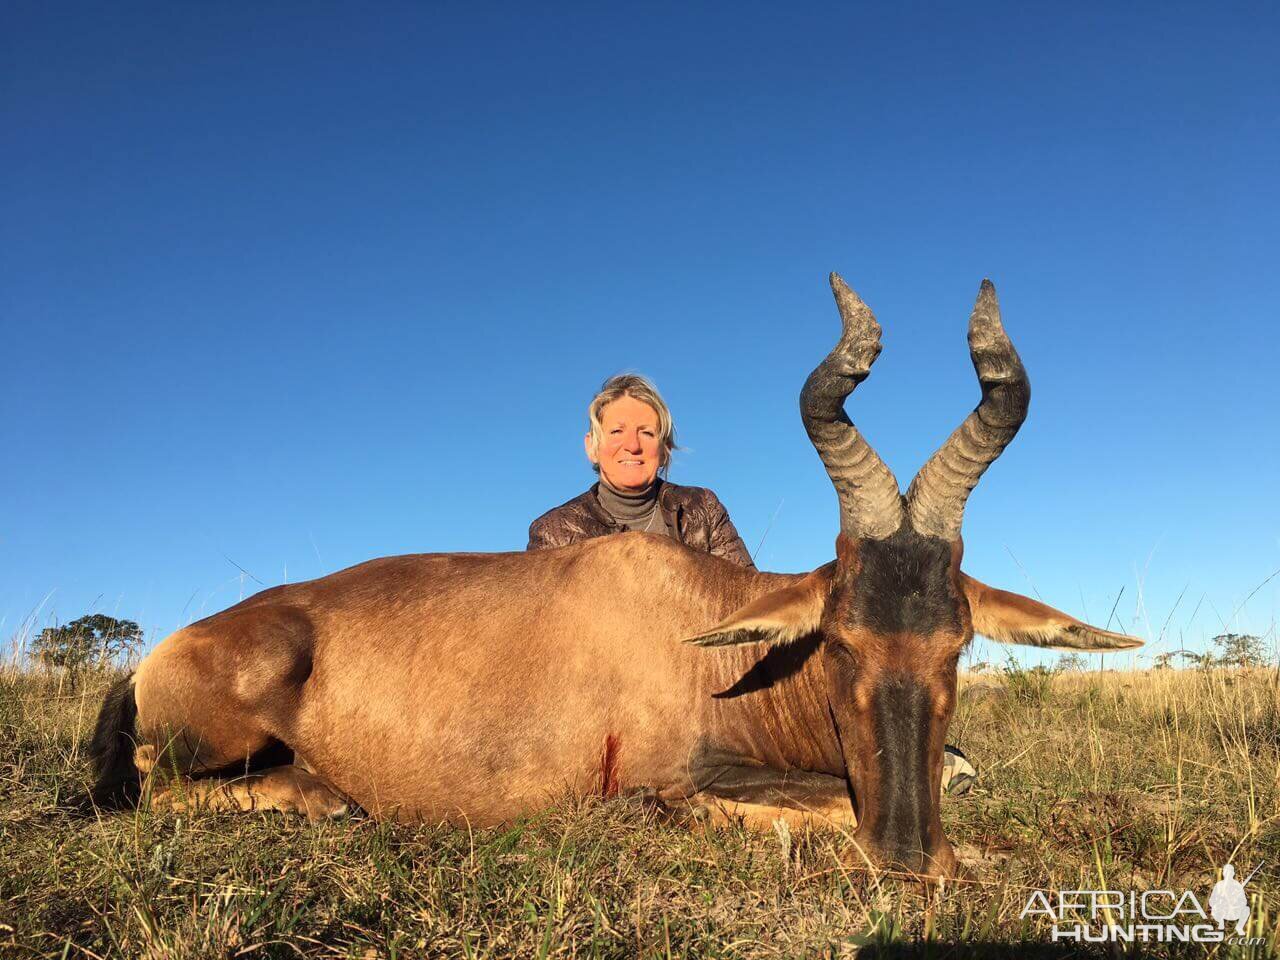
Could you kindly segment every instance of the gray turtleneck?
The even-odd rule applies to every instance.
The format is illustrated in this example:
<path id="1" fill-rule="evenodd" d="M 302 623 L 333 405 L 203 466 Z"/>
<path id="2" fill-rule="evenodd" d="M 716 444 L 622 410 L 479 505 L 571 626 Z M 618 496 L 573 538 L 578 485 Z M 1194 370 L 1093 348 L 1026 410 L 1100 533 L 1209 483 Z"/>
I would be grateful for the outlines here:
<path id="1" fill-rule="evenodd" d="M 597 498 L 602 508 L 615 522 L 629 530 L 637 530 L 667 536 L 671 535 L 658 503 L 658 492 L 661 481 L 657 480 L 646 490 L 633 493 L 620 491 L 608 485 L 602 478 L 596 489 Z"/>

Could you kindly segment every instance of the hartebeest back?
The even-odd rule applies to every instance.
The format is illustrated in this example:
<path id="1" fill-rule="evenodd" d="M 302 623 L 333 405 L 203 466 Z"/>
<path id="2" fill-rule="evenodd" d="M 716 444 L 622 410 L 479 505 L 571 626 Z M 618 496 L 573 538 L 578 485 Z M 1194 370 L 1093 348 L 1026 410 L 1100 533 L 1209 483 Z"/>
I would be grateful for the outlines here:
<path id="1" fill-rule="evenodd" d="M 161 803 L 301 810 L 312 816 L 333 815 L 353 801 L 375 815 L 490 823 L 537 809 L 564 790 L 639 793 L 678 807 L 686 803 L 763 824 L 779 816 L 811 815 L 856 825 L 855 842 L 880 863 L 930 874 L 951 872 L 956 860 L 938 819 L 943 740 L 956 698 L 958 656 L 976 630 L 997 640 L 1076 649 L 1119 649 L 1142 641 L 1095 628 L 1027 598 L 986 587 L 961 572 L 963 510 L 967 495 L 1023 423 L 1030 395 L 1025 371 L 1001 324 L 993 287 L 984 281 L 969 326 L 970 350 L 982 389 L 982 402 L 916 475 L 904 498 L 892 473 L 848 419 L 843 404 L 880 352 L 880 329 L 867 306 L 836 276 L 831 278 L 844 329 L 836 349 L 811 373 L 800 396 L 803 421 L 839 496 L 840 524 L 835 561 L 803 576 L 755 573 L 656 536 L 632 533 L 538 553 L 421 555 L 375 560 L 312 582 L 275 587 L 167 637 L 105 703 L 93 741 L 100 802 L 136 795 L 141 776 L 163 772 L 153 799 Z M 596 613 L 604 606 L 645 611 L 644 628 Z"/>

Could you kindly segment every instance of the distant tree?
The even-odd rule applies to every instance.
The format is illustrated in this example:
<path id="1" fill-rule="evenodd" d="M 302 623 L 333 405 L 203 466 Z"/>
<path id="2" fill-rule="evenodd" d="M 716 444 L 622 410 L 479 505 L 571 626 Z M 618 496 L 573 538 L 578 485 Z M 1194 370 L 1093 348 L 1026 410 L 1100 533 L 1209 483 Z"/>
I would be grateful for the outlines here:
<path id="1" fill-rule="evenodd" d="M 1085 672 L 1088 668 L 1088 659 L 1080 653 L 1066 653 L 1059 657 L 1054 667 L 1055 670 L 1061 672 Z"/>
<path id="2" fill-rule="evenodd" d="M 1159 670 L 1172 669 L 1174 659 L 1179 655 L 1179 651 L 1167 651 L 1154 656 L 1152 662 L 1153 668 Z"/>
<path id="3" fill-rule="evenodd" d="M 1226 633 L 1212 638 L 1212 642 L 1220 652 L 1214 659 L 1215 665 L 1233 667 L 1255 667 L 1263 665 L 1268 661 L 1260 638 L 1254 635 Z"/>
<path id="4" fill-rule="evenodd" d="M 1175 658 L 1183 658 L 1190 666 L 1206 669 L 1218 667 L 1254 667 L 1267 665 L 1267 658 L 1261 639 L 1254 635 L 1226 633 L 1216 636 L 1210 641 L 1215 649 L 1198 652 L 1185 650 L 1163 653 L 1153 659 L 1154 668 L 1161 669 L 1171 667 Z"/>
<path id="5" fill-rule="evenodd" d="M 65 669 L 74 677 L 89 666 L 114 659 L 138 648 L 142 641 L 142 632 L 137 623 L 129 620 L 120 620 L 101 614 L 92 614 L 80 618 L 65 625 L 43 629 L 33 644 L 33 654 L 43 663 Z"/>
<path id="6" fill-rule="evenodd" d="M 1209 669 L 1217 665 L 1217 659 L 1211 651 L 1207 651 L 1199 653 L 1193 651 L 1181 650 L 1177 655 L 1187 661 L 1191 666 L 1203 669 Z"/>

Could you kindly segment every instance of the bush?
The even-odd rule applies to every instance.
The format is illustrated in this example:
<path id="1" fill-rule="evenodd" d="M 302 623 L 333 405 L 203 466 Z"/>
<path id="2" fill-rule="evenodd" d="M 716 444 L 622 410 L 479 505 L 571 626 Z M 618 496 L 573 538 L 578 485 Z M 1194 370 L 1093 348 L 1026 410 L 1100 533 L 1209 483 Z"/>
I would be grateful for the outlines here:
<path id="1" fill-rule="evenodd" d="M 1028 669 L 1023 667 L 1011 656 L 1002 671 L 1005 685 L 1012 699 L 1019 703 L 1035 706 L 1043 706 L 1050 696 L 1055 670 L 1040 664 Z"/>

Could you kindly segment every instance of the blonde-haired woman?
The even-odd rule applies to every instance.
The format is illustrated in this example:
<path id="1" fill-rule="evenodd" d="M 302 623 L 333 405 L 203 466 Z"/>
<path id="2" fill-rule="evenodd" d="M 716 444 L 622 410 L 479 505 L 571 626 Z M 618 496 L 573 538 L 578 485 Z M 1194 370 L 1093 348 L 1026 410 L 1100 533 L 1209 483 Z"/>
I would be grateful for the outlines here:
<path id="1" fill-rule="evenodd" d="M 608 379 L 588 407 L 589 428 L 584 440 L 586 453 L 600 479 L 585 492 L 537 518 L 530 527 L 529 550 L 557 547 L 596 537 L 632 530 L 668 536 L 686 545 L 754 569 L 751 557 L 721 502 L 709 489 L 677 485 L 664 480 L 676 442 L 671 412 L 652 383 L 640 375 L 624 374 Z"/>
<path id="2" fill-rule="evenodd" d="M 585 438 L 586 453 L 601 479 L 587 491 L 536 519 L 531 526 L 528 550 L 555 547 L 627 530 L 638 530 L 670 536 L 687 545 L 755 570 L 749 553 L 716 495 L 706 488 L 678 486 L 663 479 L 675 446 L 674 429 L 669 409 L 652 384 L 639 375 L 618 375 L 607 381 L 588 407 L 589 430 Z M 977 779 L 977 771 L 956 747 L 944 747 L 943 793 L 955 795 L 966 793 Z"/>

